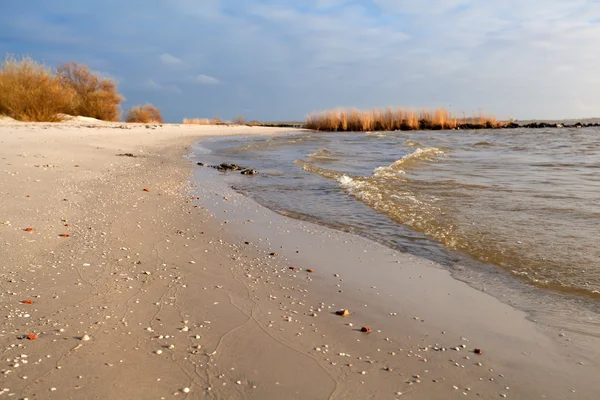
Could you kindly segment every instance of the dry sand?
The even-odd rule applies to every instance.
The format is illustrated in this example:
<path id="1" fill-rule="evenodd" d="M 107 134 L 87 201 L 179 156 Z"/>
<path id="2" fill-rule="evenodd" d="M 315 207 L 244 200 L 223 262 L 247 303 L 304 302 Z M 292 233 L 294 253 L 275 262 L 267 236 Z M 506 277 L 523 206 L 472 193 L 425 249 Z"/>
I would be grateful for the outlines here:
<path id="1" fill-rule="evenodd" d="M 597 399 L 600 392 L 600 346 L 596 338 L 556 330 L 528 320 L 523 313 L 450 277 L 442 268 L 357 237 L 279 216 L 224 186 L 214 171 L 195 167 L 195 160 L 187 157 L 191 143 L 205 135 L 283 134 L 290 129 L 237 127 L 99 124 L 85 120 L 58 124 L 25 124 L 0 120 L 0 296 L 4 318 L 0 333 L 2 396 L 35 399 L 329 399 L 369 398 L 378 399 L 451 399 L 464 397 L 531 399 Z M 349 309 L 348 318 L 335 315 L 338 309 Z M 194 171 L 200 184 L 191 184 Z M 371 333 L 359 332 L 364 325 Z"/>

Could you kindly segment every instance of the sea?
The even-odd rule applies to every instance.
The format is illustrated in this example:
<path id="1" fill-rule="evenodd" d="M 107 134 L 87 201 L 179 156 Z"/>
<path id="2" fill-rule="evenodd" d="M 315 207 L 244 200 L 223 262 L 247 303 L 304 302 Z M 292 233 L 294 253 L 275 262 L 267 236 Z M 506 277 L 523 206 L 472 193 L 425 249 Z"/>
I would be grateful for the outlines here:
<path id="1" fill-rule="evenodd" d="M 230 137 L 203 140 L 196 148 L 197 160 L 212 163 L 235 163 L 261 172 L 251 177 L 229 172 L 223 175 L 229 185 L 278 213 L 352 233 L 377 241 L 397 251 L 432 260 L 474 286 L 483 289 L 495 282 L 495 295 L 500 296 L 517 291 L 535 297 L 537 304 L 561 299 L 570 301 L 570 311 L 586 309 L 585 318 L 599 327 L 598 313 L 600 302 L 600 128 L 595 128 L 421 131 L 328 133 L 304 131 L 275 136 Z"/>

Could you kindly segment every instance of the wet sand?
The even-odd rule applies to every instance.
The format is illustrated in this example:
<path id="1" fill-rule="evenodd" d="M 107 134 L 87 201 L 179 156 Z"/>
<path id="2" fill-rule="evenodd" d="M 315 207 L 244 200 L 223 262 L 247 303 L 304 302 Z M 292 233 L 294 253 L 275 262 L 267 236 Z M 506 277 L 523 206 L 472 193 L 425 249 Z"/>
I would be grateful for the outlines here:
<path id="1" fill-rule="evenodd" d="M 291 130 L 274 128 L 177 126 L 119 128 L 122 124 L 6 124 L 0 125 L 0 298 L 4 312 L 0 343 L 4 356 L 0 366 L 3 395 L 33 399 L 246 399 L 407 398 L 411 399 L 496 398 L 596 399 L 600 388 L 600 345 L 595 338 L 545 327 L 505 304 L 450 277 L 449 273 L 428 261 L 400 254 L 365 239 L 276 215 L 223 185 L 216 171 L 199 168 L 188 155 L 191 144 L 202 136 L 236 134 L 281 134 Z M 334 315 L 340 308 L 351 311 L 348 317 Z M 362 327 L 370 327 L 370 333 L 359 332 Z"/>

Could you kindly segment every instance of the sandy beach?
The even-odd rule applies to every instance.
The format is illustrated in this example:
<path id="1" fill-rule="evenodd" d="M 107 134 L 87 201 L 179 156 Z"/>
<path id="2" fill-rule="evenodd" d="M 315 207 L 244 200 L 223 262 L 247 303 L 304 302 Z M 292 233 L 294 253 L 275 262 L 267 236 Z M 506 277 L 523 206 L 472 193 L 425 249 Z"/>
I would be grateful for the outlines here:
<path id="1" fill-rule="evenodd" d="M 517 399 L 597 399 L 600 392 L 600 340 L 590 335 L 548 327 L 506 304 L 451 277 L 448 271 L 427 260 L 402 254 L 369 240 L 278 215 L 224 185 L 215 170 L 197 167 L 189 149 L 199 138 L 222 135 L 270 135 L 290 133 L 287 128 L 97 123 L 80 119 L 58 124 L 0 122 L 0 300 L 4 309 L 0 343 L 2 351 L 0 397 L 26 399 L 398 399 L 512 398 Z M 349 316 L 335 315 L 338 310 L 349 310 Z"/>

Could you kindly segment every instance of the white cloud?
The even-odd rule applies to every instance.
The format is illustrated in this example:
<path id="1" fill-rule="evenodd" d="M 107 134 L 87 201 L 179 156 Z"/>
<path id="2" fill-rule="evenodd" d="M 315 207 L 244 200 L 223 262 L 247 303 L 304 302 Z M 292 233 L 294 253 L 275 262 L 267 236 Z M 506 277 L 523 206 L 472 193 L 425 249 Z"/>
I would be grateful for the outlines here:
<path id="1" fill-rule="evenodd" d="M 179 65 L 183 64 L 183 60 L 172 55 L 168 53 L 164 53 L 159 56 L 159 57 L 162 62 L 167 65 Z"/>
<path id="2" fill-rule="evenodd" d="M 199 74 L 191 79 L 196 83 L 206 85 L 215 85 L 220 83 L 220 82 L 217 78 L 203 74 Z"/>
<path id="3" fill-rule="evenodd" d="M 181 94 L 182 90 L 178 87 L 174 85 L 164 85 L 155 81 L 155 80 L 151 79 L 147 79 L 145 83 L 143 85 L 144 88 L 149 90 L 163 92 L 168 92 L 172 93 Z"/>
<path id="4" fill-rule="evenodd" d="M 8 45 L 14 41 L 36 59 L 44 59 L 53 64 L 74 58 L 92 67 L 118 76 L 123 94 L 140 89 L 139 77 L 152 77 L 142 88 L 162 93 L 183 93 L 160 108 L 182 114 L 198 108 L 223 115 L 247 108 L 255 109 L 257 118 L 299 118 L 310 110 L 345 105 L 364 107 L 395 105 L 424 106 L 452 105 L 452 110 L 469 112 L 481 109 L 501 117 L 538 118 L 589 116 L 600 111 L 600 53 L 595 49 L 600 41 L 600 1 L 594 0 L 292 0 L 235 0 L 150 0 L 134 30 L 130 18 L 140 12 L 139 7 L 128 7 L 120 0 L 107 0 L 100 5 L 73 2 L 69 5 L 33 0 L 28 9 L 17 2 L 10 2 L 1 10 L 7 15 L 8 27 L 0 26 L 0 35 L 10 39 L 0 43 L 0 53 L 15 51 Z M 53 14 L 98 16 L 100 6 L 115 18 L 100 18 L 93 29 L 66 22 L 48 24 L 45 15 Z M 210 98 L 195 95 L 192 91 L 181 91 L 189 84 L 221 85 Z M 165 30 L 156 30 L 157 23 L 164 24 Z M 206 74 L 193 76 L 192 69 Z"/>
<path id="5" fill-rule="evenodd" d="M 117 84 L 121 84 L 125 82 L 126 81 L 124 77 L 115 75 L 109 72 L 100 70 L 92 70 L 92 72 L 99 75 L 100 77 L 109 79 L 117 83 Z"/>

